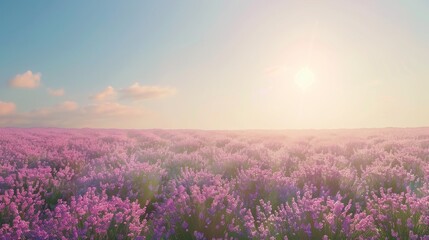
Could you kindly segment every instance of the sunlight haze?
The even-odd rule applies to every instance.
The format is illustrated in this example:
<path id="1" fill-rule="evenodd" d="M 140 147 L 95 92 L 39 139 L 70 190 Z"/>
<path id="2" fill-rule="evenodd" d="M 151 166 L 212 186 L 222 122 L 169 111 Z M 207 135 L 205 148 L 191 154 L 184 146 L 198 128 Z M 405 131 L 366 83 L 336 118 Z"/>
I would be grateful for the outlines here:
<path id="1" fill-rule="evenodd" d="M 429 125 L 429 13 L 429 1 L 389 1 L 380 1 L 173 1 L 105 1 L 6 1 L 0 3 L 0 127 L 56 127 L 214 129 L 306 129 L 396 127 L 420 127 Z"/>

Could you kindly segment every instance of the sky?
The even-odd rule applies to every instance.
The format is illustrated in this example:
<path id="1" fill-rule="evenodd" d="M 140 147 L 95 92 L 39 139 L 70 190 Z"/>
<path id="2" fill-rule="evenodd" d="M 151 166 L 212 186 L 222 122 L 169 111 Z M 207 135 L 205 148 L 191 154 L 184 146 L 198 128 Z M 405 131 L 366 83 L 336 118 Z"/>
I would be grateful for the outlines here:
<path id="1" fill-rule="evenodd" d="M 82 1 L 0 1 L 0 127 L 135 128 L 214 129 L 313 129 L 403 127 L 420 127 L 429 125 L 429 1 L 262 1 L 227 0 L 205 1 Z"/>

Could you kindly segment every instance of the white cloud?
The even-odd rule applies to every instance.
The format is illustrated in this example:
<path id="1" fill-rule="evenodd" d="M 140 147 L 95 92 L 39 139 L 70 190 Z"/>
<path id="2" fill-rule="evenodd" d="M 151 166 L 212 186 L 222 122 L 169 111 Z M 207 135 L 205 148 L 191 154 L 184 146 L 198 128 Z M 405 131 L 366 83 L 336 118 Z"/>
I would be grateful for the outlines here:
<path id="1" fill-rule="evenodd" d="M 31 71 L 24 72 L 26 73 L 16 75 L 14 78 L 9 81 L 9 86 L 16 88 L 37 88 L 40 84 L 41 78 L 41 74 L 39 73 L 34 73 L 33 75 L 32 71 Z"/>
<path id="2" fill-rule="evenodd" d="M 58 89 L 54 89 L 48 88 L 47 90 L 49 94 L 49 95 L 54 96 L 62 96 L 66 93 L 65 92 L 63 88 Z"/>
<path id="3" fill-rule="evenodd" d="M 126 98 L 136 100 L 159 98 L 160 98 L 172 95 L 176 93 L 176 89 L 170 87 L 152 86 L 143 86 L 138 83 L 134 83 L 134 84 L 127 88 L 123 89 L 120 90 L 121 96 L 121 98 Z"/>
<path id="4" fill-rule="evenodd" d="M 108 86 L 107 88 L 93 96 L 92 98 L 96 100 L 101 101 L 112 99 L 117 95 L 116 91 L 112 86 Z"/>
<path id="5" fill-rule="evenodd" d="M 14 113 L 16 109 L 16 107 L 15 103 L 11 102 L 4 102 L 0 101 L 0 116 L 10 115 Z"/>

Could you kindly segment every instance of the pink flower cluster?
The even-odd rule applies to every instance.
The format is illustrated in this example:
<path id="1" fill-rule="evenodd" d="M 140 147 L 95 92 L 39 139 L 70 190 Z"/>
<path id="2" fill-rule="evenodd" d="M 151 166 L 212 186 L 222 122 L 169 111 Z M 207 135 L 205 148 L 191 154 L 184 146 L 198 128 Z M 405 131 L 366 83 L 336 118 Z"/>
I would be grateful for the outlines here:
<path id="1" fill-rule="evenodd" d="M 0 239 L 388 239 L 429 239 L 429 129 L 397 129 L 306 131 L 227 131 L 159 130 L 31 129 L 2 128 L 0 132 Z"/>

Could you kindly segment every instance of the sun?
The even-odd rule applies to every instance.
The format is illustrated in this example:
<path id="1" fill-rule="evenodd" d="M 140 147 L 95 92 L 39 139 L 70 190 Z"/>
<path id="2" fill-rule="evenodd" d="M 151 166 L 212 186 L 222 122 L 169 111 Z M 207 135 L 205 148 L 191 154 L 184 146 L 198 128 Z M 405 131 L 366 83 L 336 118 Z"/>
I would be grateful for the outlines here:
<path id="1" fill-rule="evenodd" d="M 315 76 L 313 72 L 310 68 L 306 67 L 302 67 L 295 75 L 295 83 L 300 89 L 304 91 L 311 87 L 314 83 L 315 79 Z"/>

